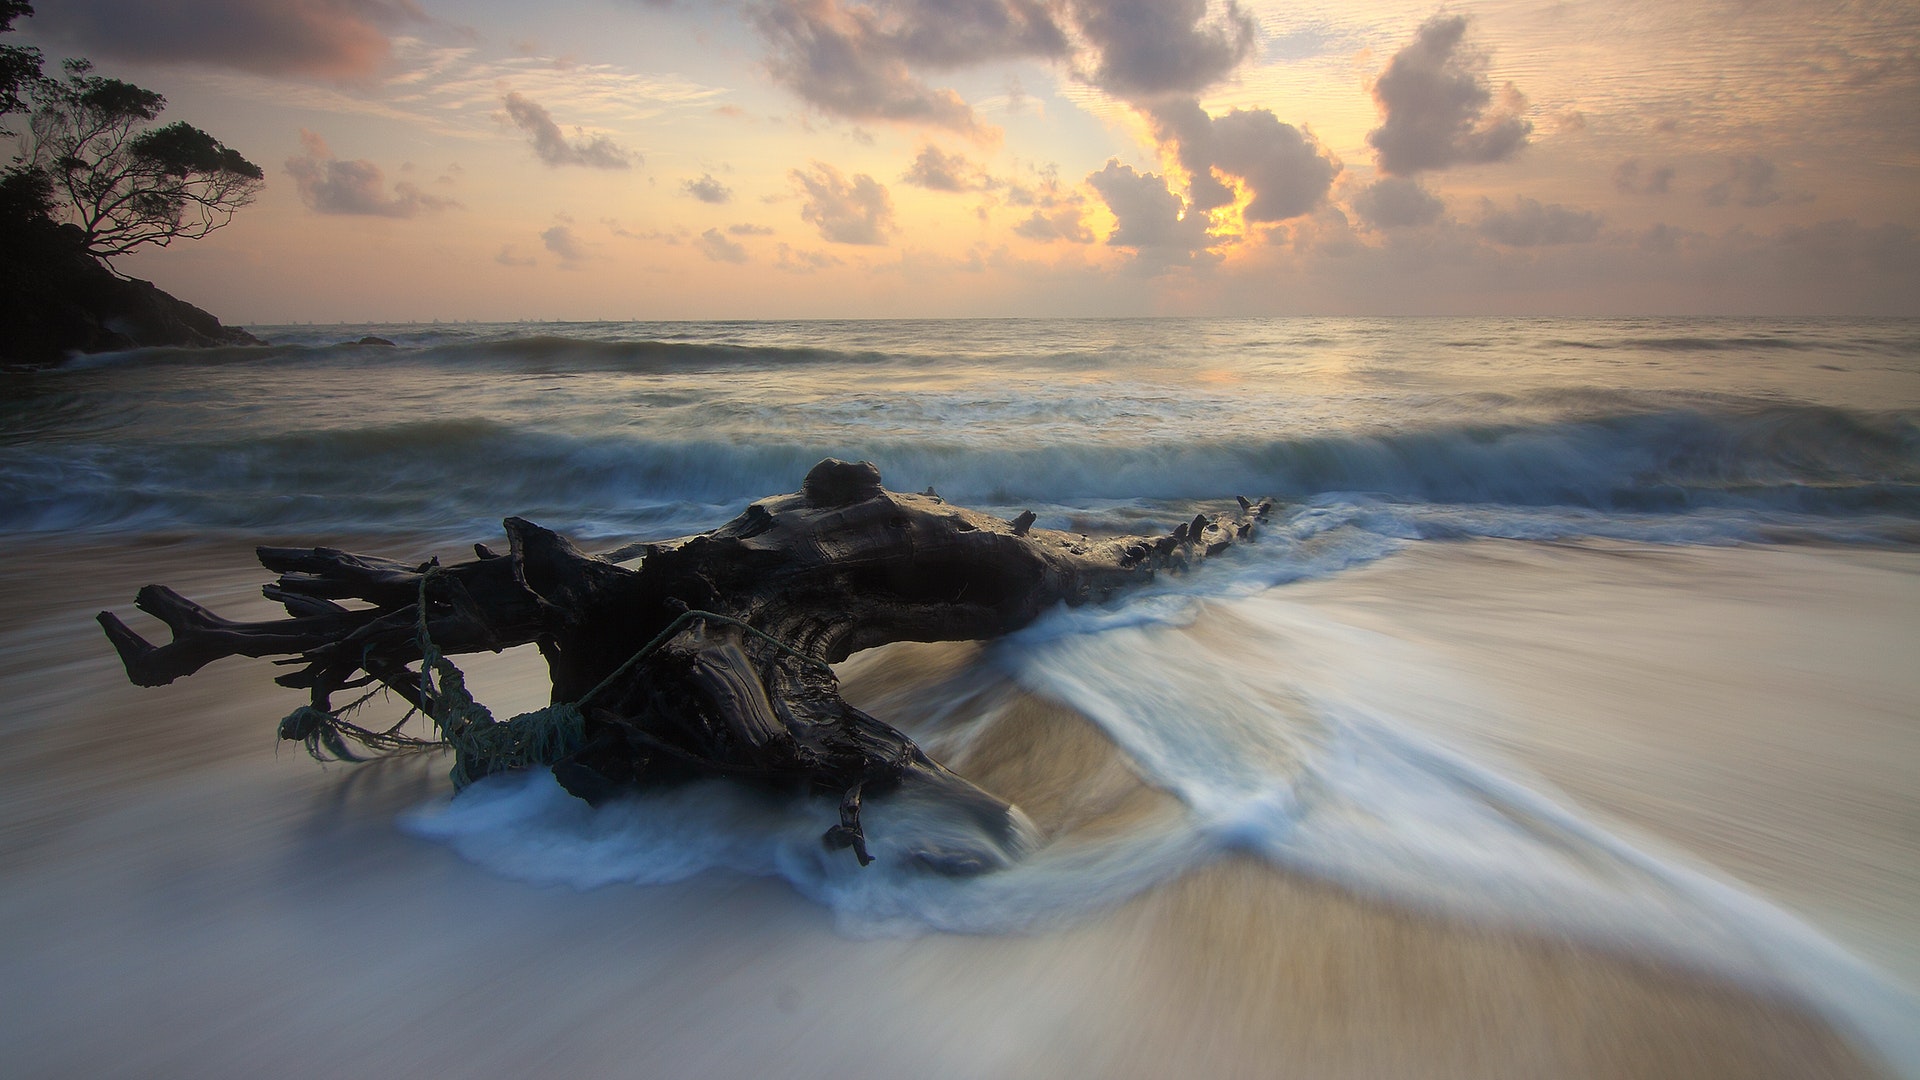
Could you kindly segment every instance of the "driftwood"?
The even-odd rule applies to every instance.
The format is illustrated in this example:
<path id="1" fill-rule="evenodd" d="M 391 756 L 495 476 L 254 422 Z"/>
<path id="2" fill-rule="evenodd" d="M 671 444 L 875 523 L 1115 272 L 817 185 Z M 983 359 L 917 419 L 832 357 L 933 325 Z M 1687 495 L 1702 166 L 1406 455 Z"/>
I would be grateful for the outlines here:
<path id="1" fill-rule="evenodd" d="M 254 623 L 226 620 L 161 585 L 141 589 L 135 605 L 170 627 L 172 642 L 155 647 L 107 611 L 98 618 L 135 684 L 159 687 L 228 655 L 287 657 L 280 685 L 310 690 L 311 704 L 282 723 L 281 736 L 336 747 L 340 728 L 377 747 L 403 738 L 352 727 L 332 699 L 355 688 L 384 686 L 435 718 L 449 743 L 491 734 L 496 746 L 525 739 L 481 714 L 456 717 L 458 671 L 437 657 L 536 643 L 550 666 L 554 699 L 577 726 L 519 755 L 466 755 L 455 778 L 528 762 L 546 763 L 568 791 L 595 804 L 641 787 L 717 775 L 839 799 L 841 821 L 824 840 L 869 862 L 860 820 L 861 801 L 909 787 L 932 795 L 991 835 L 1011 835 L 1018 812 L 932 761 L 901 732 L 844 702 L 829 664 L 890 641 L 982 640 L 1015 631 L 1056 605 L 1096 602 L 1218 552 L 1252 534 L 1271 506 L 1242 500 L 1240 521 L 1195 519 L 1162 536 L 1099 538 L 1033 528 L 1030 512 L 1011 522 L 948 504 L 938 497 L 885 491 L 873 464 L 826 460 L 810 471 L 800 492 L 763 499 L 713 532 L 594 556 L 532 522 L 509 517 L 505 554 L 476 544 L 476 559 L 455 564 L 408 564 L 329 549 L 259 548 L 260 562 L 280 578 L 263 588 L 291 617 Z M 985 868 L 964 850 L 918 854 L 942 871 L 969 872 Z"/>

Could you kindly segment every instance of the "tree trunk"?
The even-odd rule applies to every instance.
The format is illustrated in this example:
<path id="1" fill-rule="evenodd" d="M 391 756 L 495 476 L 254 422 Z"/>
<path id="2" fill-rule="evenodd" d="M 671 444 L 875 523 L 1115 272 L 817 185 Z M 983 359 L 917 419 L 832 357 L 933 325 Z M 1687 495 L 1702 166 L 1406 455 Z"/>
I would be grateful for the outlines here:
<path id="1" fill-rule="evenodd" d="M 577 712 L 578 731 L 534 754 L 571 793 L 595 803 L 641 788 L 699 777 L 722 776 L 839 799 L 841 821 L 823 839 L 869 861 L 860 820 L 861 802 L 906 788 L 941 800 L 1011 850 L 1018 848 L 1018 811 L 936 764 L 898 730 L 844 702 L 831 667 L 854 652 L 895 641 L 978 640 L 1013 632 L 1056 605 L 1095 602 L 1211 555 L 1252 534 L 1271 506 L 1240 501 L 1246 517 L 1236 523 L 1198 517 L 1165 536 L 1098 539 L 1033 528 L 1031 513 L 1011 522 L 947 504 L 936 495 L 887 492 L 872 464 L 825 460 L 809 472 L 800 492 L 763 499 L 713 532 L 614 553 L 643 556 L 635 569 L 584 552 L 558 534 L 516 517 L 504 522 L 511 549 L 452 565 L 407 564 L 328 549 L 259 548 L 262 565 L 281 575 L 265 594 L 287 607 L 290 619 L 232 623 L 159 585 L 141 589 L 135 604 L 170 627 L 173 641 L 154 647 L 108 611 L 98 617 L 136 685 L 161 686 L 226 655 L 291 656 L 301 667 L 276 681 L 312 692 L 312 707 L 283 722 L 282 737 L 305 738 L 343 726 L 332 695 L 378 681 L 433 716 L 458 749 L 448 706 L 464 691 L 443 676 L 454 669 L 434 656 L 536 643 L 549 663 L 555 701 Z M 938 870 L 974 873 L 994 861 L 973 848 L 916 852 Z M 455 776 L 526 762 L 523 757 L 462 761 Z M 468 734 L 493 722 L 458 720 Z M 443 673 L 437 684 L 412 665 Z"/>

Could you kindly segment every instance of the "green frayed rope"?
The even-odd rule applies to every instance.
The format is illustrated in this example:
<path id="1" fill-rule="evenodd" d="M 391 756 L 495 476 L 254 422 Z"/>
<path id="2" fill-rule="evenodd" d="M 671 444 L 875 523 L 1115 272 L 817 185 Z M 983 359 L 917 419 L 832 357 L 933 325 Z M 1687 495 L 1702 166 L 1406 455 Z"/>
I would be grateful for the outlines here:
<path id="1" fill-rule="evenodd" d="M 308 705 L 295 710 L 280 722 L 280 738 L 305 742 L 311 755 L 325 761 L 322 748 L 336 760 L 359 761 L 345 747 L 343 736 L 385 755 L 447 746 L 454 751 L 455 763 L 449 774 L 456 791 L 491 773 L 538 765 L 550 765 L 576 750 L 584 739 L 584 708 L 596 696 L 658 650 L 694 620 L 708 620 L 733 625 L 772 644 L 781 651 L 830 673 L 829 664 L 730 615 L 688 608 L 624 663 L 574 702 L 555 704 L 499 722 L 467 691 L 464 673 L 436 647 L 427 626 L 427 584 L 442 571 L 436 563 L 421 576 L 417 606 L 416 638 L 422 652 L 420 690 L 440 739 L 424 740 L 397 733 L 399 725 L 380 733 L 347 722 L 343 717 L 364 703 L 371 694 L 330 712 Z"/>
<path id="2" fill-rule="evenodd" d="M 428 713 L 439 732 L 441 741 L 454 751 L 455 762 L 449 775 L 457 793 L 475 780 L 495 772 L 554 762 L 578 748 L 585 734 L 581 703 L 559 703 L 500 722 L 467 691 L 464 673 L 436 647 L 428 631 L 426 589 L 429 579 L 439 572 L 437 566 L 421 577 L 416 633 L 422 653 L 420 693 L 430 707 Z"/>

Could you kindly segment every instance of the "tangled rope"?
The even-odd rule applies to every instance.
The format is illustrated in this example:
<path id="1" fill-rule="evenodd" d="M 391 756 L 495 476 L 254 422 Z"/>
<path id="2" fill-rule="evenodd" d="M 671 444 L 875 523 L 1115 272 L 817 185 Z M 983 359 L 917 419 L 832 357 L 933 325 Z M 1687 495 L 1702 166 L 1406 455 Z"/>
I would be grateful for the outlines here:
<path id="1" fill-rule="evenodd" d="M 391 728 L 380 732 L 361 727 L 344 718 L 378 693 L 378 688 L 345 706 L 329 711 L 306 704 L 280 721 L 279 738 L 304 743 L 309 754 L 320 760 L 362 761 L 345 746 L 348 739 L 384 757 L 446 747 L 453 750 L 455 761 L 449 774 L 456 791 L 491 773 L 538 765 L 550 765 L 576 750 L 584 739 L 584 709 L 590 701 L 654 653 L 695 620 L 708 620 L 736 626 L 810 665 L 831 671 L 828 664 L 734 617 L 700 609 L 686 609 L 635 654 L 575 701 L 558 703 L 499 722 L 467 689 L 464 674 L 435 644 L 428 628 L 427 586 L 442 571 L 436 561 L 422 572 L 417 603 L 416 639 L 422 653 L 419 681 L 420 698 L 440 737 L 428 741 L 398 731 L 413 714 L 412 710 Z"/>

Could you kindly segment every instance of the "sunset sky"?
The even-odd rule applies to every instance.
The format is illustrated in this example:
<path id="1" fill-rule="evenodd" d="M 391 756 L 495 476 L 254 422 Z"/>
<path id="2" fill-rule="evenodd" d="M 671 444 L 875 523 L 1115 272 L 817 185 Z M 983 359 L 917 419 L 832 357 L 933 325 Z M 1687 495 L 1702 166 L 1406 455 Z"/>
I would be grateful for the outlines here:
<path id="1" fill-rule="evenodd" d="M 1488 0 L 1444 6 L 1388 0 L 617 0 L 539 5 L 517 0 L 40 0 L 12 38 L 165 93 L 168 119 L 198 124 L 267 171 L 260 199 L 212 238 L 119 262 L 231 322 L 1204 314 L 1920 313 L 1920 4 L 1797 0 Z"/>

